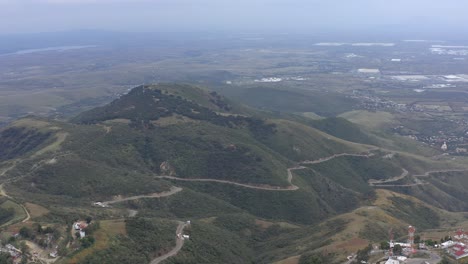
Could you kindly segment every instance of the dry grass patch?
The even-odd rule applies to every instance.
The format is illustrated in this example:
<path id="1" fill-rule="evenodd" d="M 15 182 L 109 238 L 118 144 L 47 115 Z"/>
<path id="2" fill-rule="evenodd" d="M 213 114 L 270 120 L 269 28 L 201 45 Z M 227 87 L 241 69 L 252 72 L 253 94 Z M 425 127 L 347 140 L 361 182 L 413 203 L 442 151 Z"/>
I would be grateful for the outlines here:
<path id="1" fill-rule="evenodd" d="M 30 214 L 31 218 L 39 217 L 44 215 L 50 212 L 47 208 L 44 207 L 39 205 L 27 202 L 26 204 L 25 202 L 25 206 Z"/>
<path id="2" fill-rule="evenodd" d="M 288 258 L 274 263 L 275 264 L 297 264 L 299 263 L 300 255 L 296 256 L 293 256 Z"/>
<path id="3" fill-rule="evenodd" d="M 13 123 L 13 126 L 22 127 L 32 127 L 40 129 L 41 128 L 48 128 L 51 124 L 51 123 L 44 121 L 28 118 L 24 118 L 18 120 Z"/>
<path id="4" fill-rule="evenodd" d="M 210 218 L 206 218 L 200 219 L 201 222 L 209 224 L 213 223 L 217 218 L 218 217 L 208 217 Z"/>
<path id="5" fill-rule="evenodd" d="M 369 244 L 369 241 L 368 240 L 356 237 L 356 238 L 351 239 L 342 243 L 336 245 L 335 248 L 345 250 L 349 252 L 353 252 L 365 247 Z"/>
<path id="6" fill-rule="evenodd" d="M 377 112 L 373 112 L 357 110 L 356 111 L 352 111 L 344 113 L 339 116 L 344 118 L 354 123 L 373 129 L 377 129 L 381 128 L 385 126 L 397 124 L 398 122 L 391 113 L 378 111 Z"/>
<path id="7" fill-rule="evenodd" d="M 165 126 L 175 125 L 179 124 L 190 123 L 199 123 L 199 121 L 181 115 L 173 114 L 173 115 L 166 117 L 159 118 L 158 120 L 151 121 L 151 123 L 155 125 L 164 127 Z"/>
<path id="8" fill-rule="evenodd" d="M 256 225 L 262 229 L 266 229 L 273 225 L 278 225 L 283 228 L 299 228 L 299 226 L 285 222 L 272 222 L 264 220 L 258 219 L 256 219 L 255 222 Z"/>
<path id="9" fill-rule="evenodd" d="M 255 222 L 256 225 L 262 229 L 266 229 L 275 224 L 272 222 L 262 220 L 258 219 L 256 219 Z"/>
<path id="10" fill-rule="evenodd" d="M 66 132 L 59 132 L 55 134 L 55 136 L 56 140 L 51 144 L 37 151 L 33 156 L 34 157 L 38 156 L 50 151 L 54 151 L 59 149 L 61 145 L 65 140 L 69 134 Z"/>

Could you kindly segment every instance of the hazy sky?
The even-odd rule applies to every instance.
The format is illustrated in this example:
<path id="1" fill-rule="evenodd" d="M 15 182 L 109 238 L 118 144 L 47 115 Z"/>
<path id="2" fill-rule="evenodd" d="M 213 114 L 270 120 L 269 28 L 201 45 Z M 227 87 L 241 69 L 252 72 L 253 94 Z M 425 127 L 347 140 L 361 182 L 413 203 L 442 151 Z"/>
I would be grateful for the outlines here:
<path id="1" fill-rule="evenodd" d="M 161 31 L 170 32 L 209 31 L 213 30 L 243 32 L 267 31 L 290 32 L 308 32 L 320 29 L 346 29 L 383 28 L 388 25 L 402 29 L 417 28 L 424 30 L 466 30 L 468 23 L 466 12 L 468 8 L 468 1 L 464 0 L 308 0 L 111 0 L 0 0 L 0 33 L 13 33 L 36 32 L 88 29 L 100 29 L 124 31 Z"/>

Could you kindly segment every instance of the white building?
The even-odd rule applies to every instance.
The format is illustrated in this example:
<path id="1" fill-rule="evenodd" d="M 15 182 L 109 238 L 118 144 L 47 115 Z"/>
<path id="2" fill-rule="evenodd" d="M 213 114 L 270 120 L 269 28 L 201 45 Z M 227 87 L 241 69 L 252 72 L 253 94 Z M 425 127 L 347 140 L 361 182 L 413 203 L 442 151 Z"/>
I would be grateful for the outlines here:
<path id="1" fill-rule="evenodd" d="M 398 255 L 397 260 L 403 262 L 407 260 L 407 257 L 403 256 L 399 256 Z"/>
<path id="2" fill-rule="evenodd" d="M 442 150 L 445 151 L 448 149 L 446 142 L 445 141 L 441 147 Z"/>
<path id="3" fill-rule="evenodd" d="M 400 261 L 393 259 L 389 259 L 384 263 L 387 264 L 400 264 Z"/>
<path id="4" fill-rule="evenodd" d="M 452 246 L 456 243 L 455 242 L 451 240 L 441 243 L 441 248 L 445 248 L 444 249 Z"/>

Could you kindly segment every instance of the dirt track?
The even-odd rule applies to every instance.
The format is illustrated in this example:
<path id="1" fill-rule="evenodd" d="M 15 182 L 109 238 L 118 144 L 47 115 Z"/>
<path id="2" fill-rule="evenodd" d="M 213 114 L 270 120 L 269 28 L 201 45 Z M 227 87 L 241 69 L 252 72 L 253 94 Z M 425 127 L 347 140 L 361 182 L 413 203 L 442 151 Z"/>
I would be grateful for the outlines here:
<path id="1" fill-rule="evenodd" d="M 401 177 L 401 176 L 390 179 L 385 181 L 373 182 L 371 184 L 371 179 L 369 182 L 370 185 L 376 187 L 411 187 L 423 185 L 427 185 L 430 184 L 419 179 L 416 178 L 421 177 L 429 177 L 430 174 L 438 173 L 457 172 L 463 172 L 468 171 L 468 169 L 447 169 L 445 170 L 436 170 L 428 171 L 422 174 L 417 175 L 413 175 L 414 179 L 414 183 L 404 184 L 396 185 L 398 184 L 385 184 L 383 183 L 392 182 L 401 179 L 407 176 L 407 173 L 405 176 Z"/>
<path id="2" fill-rule="evenodd" d="M 370 179 L 368 182 L 370 186 L 381 186 L 381 185 L 386 183 L 393 182 L 403 179 L 407 176 L 408 176 L 409 172 L 406 169 L 402 168 L 403 171 L 402 174 L 399 175 L 395 177 L 389 179 L 383 180 L 378 180 Z M 389 186 L 387 185 L 382 185 L 385 186 Z"/>
<path id="3" fill-rule="evenodd" d="M 255 184 L 241 183 L 225 180 L 212 179 L 202 178 L 183 178 L 172 176 L 155 176 L 155 178 L 164 179 L 176 180 L 180 181 L 201 182 L 212 182 L 235 185 L 242 187 L 261 190 L 272 191 L 295 191 L 300 188 L 292 183 L 293 176 L 292 171 L 297 170 L 305 169 L 308 167 L 300 166 L 301 165 L 293 167 L 287 169 L 287 179 L 289 186 L 285 187 L 277 186 L 273 186 L 265 184 Z M 373 156 L 372 149 L 366 154 L 345 153 L 335 154 L 328 157 L 322 158 L 316 160 L 299 162 L 299 164 L 316 164 L 326 162 L 335 158 L 346 156 L 366 157 L 367 158 Z"/>
<path id="4" fill-rule="evenodd" d="M 173 186 L 169 191 L 159 193 L 155 193 L 146 195 L 141 195 L 123 198 L 113 200 L 109 201 L 102 202 L 103 205 L 108 205 L 122 202 L 126 201 L 135 200 L 143 198 L 158 198 L 170 196 L 179 192 L 182 191 L 182 188 Z"/>
<path id="5" fill-rule="evenodd" d="M 169 252 L 161 256 L 154 259 L 149 263 L 152 264 L 157 264 L 173 256 L 177 255 L 177 254 L 182 248 L 184 243 L 184 239 L 183 238 L 178 236 L 178 234 L 182 234 L 183 230 L 187 225 L 186 223 L 178 221 L 178 226 L 176 230 L 176 246 Z"/>

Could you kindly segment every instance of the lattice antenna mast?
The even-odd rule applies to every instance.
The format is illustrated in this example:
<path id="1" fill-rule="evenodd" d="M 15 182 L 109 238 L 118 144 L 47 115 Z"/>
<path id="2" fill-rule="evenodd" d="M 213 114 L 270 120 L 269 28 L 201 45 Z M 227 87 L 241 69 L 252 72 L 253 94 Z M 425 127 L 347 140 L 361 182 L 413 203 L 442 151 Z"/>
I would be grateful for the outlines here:
<path id="1" fill-rule="evenodd" d="M 390 228 L 389 233 L 389 256 L 392 257 L 393 255 L 394 239 L 393 228 Z"/>
<path id="2" fill-rule="evenodd" d="M 415 227 L 411 226 L 409 226 L 408 229 L 408 245 L 409 243 L 411 250 L 412 248 L 412 252 L 416 251 L 415 250 L 414 245 L 414 235 L 416 230 Z"/>

